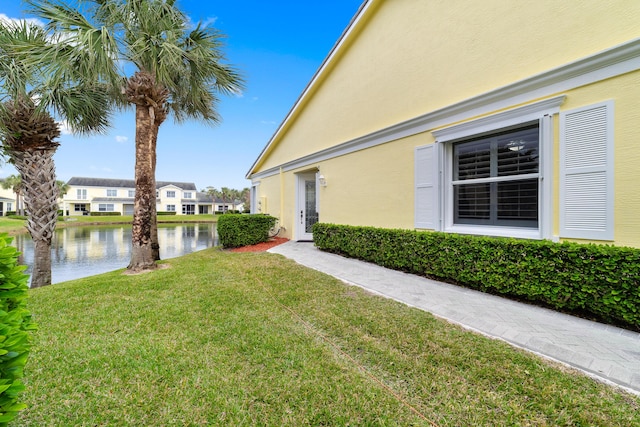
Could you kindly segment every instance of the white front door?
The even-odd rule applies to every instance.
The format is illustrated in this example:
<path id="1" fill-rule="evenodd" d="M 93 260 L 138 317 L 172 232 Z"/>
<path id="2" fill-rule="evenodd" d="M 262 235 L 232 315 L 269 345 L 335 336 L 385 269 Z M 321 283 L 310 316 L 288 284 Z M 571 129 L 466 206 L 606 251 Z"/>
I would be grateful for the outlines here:
<path id="1" fill-rule="evenodd" d="M 296 223 L 296 240 L 313 240 L 312 227 L 319 220 L 316 173 L 298 174 L 298 181 Z"/>

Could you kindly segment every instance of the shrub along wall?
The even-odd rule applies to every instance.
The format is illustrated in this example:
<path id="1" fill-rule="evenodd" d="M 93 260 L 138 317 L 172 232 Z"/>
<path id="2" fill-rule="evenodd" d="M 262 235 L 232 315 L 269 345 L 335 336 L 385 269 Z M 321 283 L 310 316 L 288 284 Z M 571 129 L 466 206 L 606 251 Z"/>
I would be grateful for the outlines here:
<path id="1" fill-rule="evenodd" d="M 449 233 L 383 229 L 317 223 L 313 229 L 315 243 L 320 249 L 375 263 L 382 266 L 428 277 L 491 293 L 504 295 L 543 304 L 552 308 L 593 318 L 602 321 L 640 330 L 640 249 L 591 244 L 563 243 L 463 235 Z"/>
<path id="2" fill-rule="evenodd" d="M 232 248 L 251 245 L 267 241 L 269 237 L 269 230 L 274 226 L 277 219 L 269 215 L 257 214 L 248 215 L 242 214 L 226 214 L 219 217 L 217 225 L 217 230 L 220 242 L 224 248 Z"/>
<path id="3" fill-rule="evenodd" d="M 31 320 L 31 316 L 25 306 L 28 293 L 28 276 L 23 272 L 26 267 L 17 265 L 18 251 L 10 245 L 11 239 L 5 234 L 0 234 L 0 334 L 3 338 L 0 343 L 0 426 L 6 426 L 8 422 L 14 419 L 19 410 L 23 409 L 27 406 L 19 402 L 19 395 L 24 389 L 21 380 L 23 376 L 23 370 L 29 353 L 30 345 L 28 331 L 35 329 L 35 325 Z"/>
<path id="4" fill-rule="evenodd" d="M 92 211 L 88 214 L 91 216 L 121 216 L 121 212 L 109 212 L 103 211 Z"/>

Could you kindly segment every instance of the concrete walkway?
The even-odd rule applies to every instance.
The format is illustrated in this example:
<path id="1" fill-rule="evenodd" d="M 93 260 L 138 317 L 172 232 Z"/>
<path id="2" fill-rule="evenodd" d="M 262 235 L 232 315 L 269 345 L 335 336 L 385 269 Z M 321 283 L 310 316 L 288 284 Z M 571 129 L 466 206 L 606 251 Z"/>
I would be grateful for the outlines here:
<path id="1" fill-rule="evenodd" d="M 268 250 L 269 252 L 283 255 L 303 265 L 328 274 L 350 284 L 356 285 L 384 296 L 424 310 L 467 328 L 505 341 L 516 346 L 577 368 L 598 379 L 618 385 L 636 394 L 640 394 L 640 334 L 491 295 L 409 274 L 383 268 L 376 265 L 320 251 L 312 243 L 291 241 Z"/>

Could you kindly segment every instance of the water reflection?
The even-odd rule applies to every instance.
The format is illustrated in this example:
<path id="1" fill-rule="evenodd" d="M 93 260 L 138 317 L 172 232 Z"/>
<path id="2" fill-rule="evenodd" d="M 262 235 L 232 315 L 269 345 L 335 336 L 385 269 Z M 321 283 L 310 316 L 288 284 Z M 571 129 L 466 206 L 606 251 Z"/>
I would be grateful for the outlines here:
<path id="1" fill-rule="evenodd" d="M 115 226 L 85 227 L 70 227 L 56 230 L 52 245 L 52 283 L 56 283 L 125 268 L 130 261 L 131 247 L 131 227 L 123 225 Z M 166 259 L 176 257 L 217 245 L 216 225 L 212 223 L 206 224 L 158 224 L 158 233 L 161 259 Z M 27 275 L 31 272 L 34 254 L 33 242 L 28 234 L 22 234 L 14 238 L 13 244 L 22 254 L 19 263 L 28 266 Z"/>

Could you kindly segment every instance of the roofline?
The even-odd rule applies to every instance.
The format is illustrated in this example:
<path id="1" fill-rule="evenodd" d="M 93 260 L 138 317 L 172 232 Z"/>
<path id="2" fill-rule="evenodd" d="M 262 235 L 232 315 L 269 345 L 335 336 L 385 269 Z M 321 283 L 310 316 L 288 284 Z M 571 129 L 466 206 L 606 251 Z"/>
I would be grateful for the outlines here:
<path id="1" fill-rule="evenodd" d="M 337 52 L 345 42 L 347 38 L 352 32 L 357 24 L 362 18 L 367 10 L 374 0 L 364 0 L 360 7 L 325 58 L 318 69 L 297 99 L 293 106 L 289 111 L 259 155 L 244 177 L 249 180 L 256 165 L 262 160 L 269 149 L 277 139 L 286 125 L 299 107 L 306 96 L 318 80 L 323 72 L 328 66 L 332 59 L 336 56 Z"/>

